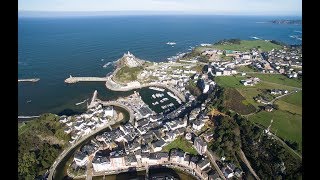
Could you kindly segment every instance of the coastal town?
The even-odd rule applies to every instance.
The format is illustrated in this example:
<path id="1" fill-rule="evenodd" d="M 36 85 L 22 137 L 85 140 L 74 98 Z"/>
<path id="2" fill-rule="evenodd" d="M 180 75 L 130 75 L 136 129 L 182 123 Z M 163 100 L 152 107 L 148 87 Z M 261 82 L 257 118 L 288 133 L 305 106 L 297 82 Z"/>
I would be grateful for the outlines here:
<path id="1" fill-rule="evenodd" d="M 302 76 L 301 65 L 301 51 L 291 48 L 284 48 L 284 50 L 272 50 L 267 53 L 254 48 L 249 51 L 241 51 L 210 49 L 207 45 L 203 45 L 207 48 L 198 55 L 188 59 L 181 57 L 175 61 L 171 60 L 167 62 L 153 63 L 138 59 L 131 52 L 126 53 L 119 59 L 117 69 L 106 80 L 106 87 L 112 89 L 124 89 L 129 90 L 143 87 L 147 87 L 155 93 L 150 97 L 152 106 L 145 103 L 142 99 L 138 91 L 126 97 L 118 98 L 115 102 L 124 106 L 132 111 L 133 121 L 126 121 L 113 128 L 107 124 L 111 122 L 122 121 L 124 114 L 115 110 L 113 105 L 105 105 L 109 102 L 103 102 L 94 95 L 86 113 L 70 117 L 60 116 L 60 122 L 66 127 L 64 132 L 71 135 L 70 145 L 74 144 L 84 136 L 89 134 L 94 130 L 101 127 L 109 127 L 109 130 L 101 132 L 87 143 L 79 148 L 74 155 L 73 160 L 68 169 L 68 175 L 72 177 L 83 177 L 102 176 L 135 170 L 146 170 L 162 166 L 176 168 L 193 175 L 197 179 L 225 179 L 236 178 L 241 179 L 244 173 L 241 167 L 222 157 L 219 157 L 209 149 L 209 145 L 214 138 L 215 116 L 208 115 L 210 98 L 198 103 L 197 96 L 190 88 L 190 84 L 199 89 L 202 95 L 214 93 L 217 85 L 213 77 L 232 76 L 241 76 L 245 78 L 239 81 L 243 86 L 255 86 L 262 81 L 251 72 L 239 71 L 239 67 L 246 66 L 251 68 L 255 73 L 272 74 L 282 74 L 290 78 L 298 78 Z M 272 102 L 279 97 L 292 93 L 285 89 L 269 89 L 266 93 L 253 98 L 258 102 L 265 105 L 264 110 L 270 113 L 273 109 Z M 135 73 L 136 77 L 132 81 L 120 80 L 117 73 L 124 67 L 132 68 L 143 67 Z M 185 152 L 177 147 L 166 151 L 166 147 L 178 139 L 189 145 L 196 153 Z M 162 112 L 156 113 L 151 107 L 161 104 Z M 165 89 L 173 90 L 166 93 L 173 99 L 164 97 Z M 268 129 L 266 132 L 269 136 L 273 135 Z M 208 62 L 203 62 L 203 57 L 207 58 Z M 176 106 L 170 101 L 175 101 Z"/>
<path id="2" fill-rule="evenodd" d="M 19 129 L 19 153 L 19 165 L 20 179 L 27 176 L 50 180 L 67 178 L 78 179 L 109 179 L 120 177 L 150 179 L 197 179 L 205 180 L 234 179 L 295 179 L 301 177 L 302 149 L 302 53 L 300 45 L 288 45 L 272 40 L 255 40 L 225 39 L 212 44 L 203 43 L 190 49 L 184 53 L 179 53 L 162 61 L 155 62 L 139 58 L 139 52 L 126 52 L 116 60 L 110 60 L 107 67 L 103 67 L 107 74 L 101 77 L 79 77 L 74 74 L 66 74 L 66 88 L 76 88 L 87 84 L 82 82 L 98 82 L 92 84 L 99 84 L 104 88 L 94 87 L 84 95 L 75 99 L 68 105 L 64 106 L 65 110 L 57 114 L 49 113 L 42 114 L 20 124 Z M 116 94 L 109 97 L 109 92 Z"/>

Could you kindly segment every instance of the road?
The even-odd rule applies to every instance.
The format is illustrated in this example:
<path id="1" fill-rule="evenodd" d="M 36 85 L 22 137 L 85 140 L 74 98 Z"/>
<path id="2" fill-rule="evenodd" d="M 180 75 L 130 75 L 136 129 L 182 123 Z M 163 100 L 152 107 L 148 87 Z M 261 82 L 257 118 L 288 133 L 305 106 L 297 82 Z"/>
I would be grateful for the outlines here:
<path id="1" fill-rule="evenodd" d="M 253 168 L 252 168 L 250 163 L 247 159 L 243 151 L 242 150 L 241 148 L 240 151 L 238 153 L 241 159 L 246 165 L 253 176 L 258 180 L 260 180 L 260 179 L 255 172 Z"/>
<path id="2" fill-rule="evenodd" d="M 117 121 L 113 121 L 115 120 L 111 121 L 102 127 L 96 129 L 90 133 L 84 136 L 79 139 L 73 144 L 62 152 L 56 159 L 53 165 L 50 167 L 49 172 L 48 180 L 52 180 L 53 179 L 53 175 L 55 171 L 56 168 L 61 161 L 62 160 L 64 159 L 67 154 L 80 144 L 89 138 L 111 126 L 119 122 Z M 131 119 L 131 116 L 130 117 Z"/>
<path id="3" fill-rule="evenodd" d="M 209 158 L 211 162 L 214 166 L 221 178 L 225 180 L 226 179 L 223 174 L 222 172 L 216 163 L 216 159 L 218 158 L 216 158 L 211 150 L 207 150 L 206 153 Z"/>
<path id="4" fill-rule="evenodd" d="M 287 96 L 291 94 L 296 93 L 302 89 L 298 89 L 296 90 L 291 92 L 277 97 L 273 99 L 273 100 L 268 103 L 273 104 L 274 102 L 275 101 L 283 97 Z"/>
<path id="5" fill-rule="evenodd" d="M 280 141 L 281 144 L 286 148 L 296 155 L 296 156 L 302 160 L 302 156 L 298 153 L 285 143 L 282 139 L 271 133 L 271 137 L 272 135 L 276 140 Z M 264 127 L 260 126 L 262 125 L 254 124 L 256 126 L 262 129 L 264 129 Z"/>
<path id="6" fill-rule="evenodd" d="M 302 156 L 290 147 L 281 139 L 275 135 L 271 133 L 272 136 L 279 141 L 280 141 L 283 146 L 288 149 L 293 153 L 301 159 L 299 160 L 302 160 Z"/>

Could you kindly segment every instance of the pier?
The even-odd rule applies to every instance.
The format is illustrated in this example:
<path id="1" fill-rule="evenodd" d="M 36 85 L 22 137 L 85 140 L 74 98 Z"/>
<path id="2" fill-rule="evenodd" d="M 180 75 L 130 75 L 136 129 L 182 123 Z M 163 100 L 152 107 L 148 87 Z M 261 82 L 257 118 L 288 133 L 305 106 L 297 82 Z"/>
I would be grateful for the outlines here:
<path id="1" fill-rule="evenodd" d="M 66 81 L 63 82 L 68 83 L 86 82 L 103 82 L 107 81 L 107 78 L 105 77 L 72 77 L 70 74 L 70 77 L 64 80 Z"/>
<path id="2" fill-rule="evenodd" d="M 40 78 L 33 78 L 29 79 L 18 79 L 18 82 L 36 82 L 40 80 Z"/>

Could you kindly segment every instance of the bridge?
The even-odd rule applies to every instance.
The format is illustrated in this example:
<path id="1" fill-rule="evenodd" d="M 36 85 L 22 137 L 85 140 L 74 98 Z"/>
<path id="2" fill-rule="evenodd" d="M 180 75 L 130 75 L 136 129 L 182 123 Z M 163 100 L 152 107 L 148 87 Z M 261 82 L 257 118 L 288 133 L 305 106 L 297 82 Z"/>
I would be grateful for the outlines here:
<path id="1" fill-rule="evenodd" d="M 33 78 L 29 79 L 18 79 L 18 82 L 36 82 L 40 80 L 40 78 Z"/>
<path id="2" fill-rule="evenodd" d="M 105 77 L 72 77 L 70 74 L 70 77 L 64 80 L 66 81 L 63 82 L 68 83 L 86 82 L 103 82 L 107 81 L 107 78 Z"/>

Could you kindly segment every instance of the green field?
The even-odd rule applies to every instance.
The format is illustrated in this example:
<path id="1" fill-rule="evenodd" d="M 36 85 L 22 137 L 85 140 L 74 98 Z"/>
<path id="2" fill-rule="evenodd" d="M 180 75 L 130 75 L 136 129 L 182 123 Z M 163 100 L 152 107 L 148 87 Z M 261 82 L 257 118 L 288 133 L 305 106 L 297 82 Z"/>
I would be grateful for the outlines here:
<path id="1" fill-rule="evenodd" d="M 196 150 L 193 148 L 191 143 L 187 141 L 184 137 L 181 136 L 179 137 L 169 144 L 164 147 L 163 150 L 163 151 L 168 152 L 172 149 L 177 148 L 194 155 L 197 155 L 198 154 Z"/>
<path id="2" fill-rule="evenodd" d="M 224 91 L 224 106 L 229 108 L 243 115 L 253 113 L 257 110 L 256 109 L 250 102 L 246 100 L 246 98 L 241 95 L 236 89 L 232 88 L 226 88 Z"/>
<path id="3" fill-rule="evenodd" d="M 271 119 L 273 119 L 273 122 L 271 127 L 271 131 L 277 135 L 279 137 L 280 137 L 285 140 L 291 140 L 296 142 L 299 144 L 299 148 L 301 151 L 302 141 L 302 116 L 297 114 L 293 114 L 289 112 L 280 110 L 275 110 L 271 112 L 261 111 L 258 113 L 249 117 L 248 119 L 254 122 L 262 125 L 267 128 L 270 124 Z"/>
<path id="4" fill-rule="evenodd" d="M 290 111 L 289 112 L 294 114 L 295 113 L 301 115 L 302 115 L 302 107 L 300 106 L 295 105 L 290 103 L 288 103 L 280 99 L 281 100 L 278 100 L 274 103 L 278 105 L 279 109 L 286 111 Z"/>
<path id="5" fill-rule="evenodd" d="M 297 79 L 291 79 L 283 75 L 279 74 L 254 74 L 253 76 L 260 78 L 260 80 L 273 83 L 284 85 L 296 87 L 302 87 L 302 81 Z"/>
<path id="6" fill-rule="evenodd" d="M 288 103 L 289 103 L 293 104 L 297 106 L 302 106 L 302 91 L 300 91 L 298 92 L 293 94 L 285 97 L 280 100 L 282 100 Z"/>
<path id="7" fill-rule="evenodd" d="M 241 80 L 246 78 L 242 76 L 221 76 L 215 77 L 215 80 L 218 85 L 225 88 L 236 88 L 239 93 L 243 96 L 244 96 L 247 102 L 251 104 L 257 108 L 263 104 L 261 104 L 256 102 L 256 101 L 252 98 L 257 96 L 258 94 L 263 92 L 263 90 L 270 89 L 285 89 L 289 91 L 296 89 L 296 88 L 291 86 L 287 86 L 281 83 L 279 83 L 283 81 L 278 78 L 282 78 L 281 75 L 280 75 L 275 74 L 270 76 L 276 76 L 270 80 L 265 76 L 260 76 L 267 80 L 262 82 L 259 82 L 257 85 L 253 86 L 245 86 L 239 82 Z M 301 105 L 301 92 L 298 92 L 291 96 L 285 97 L 283 99 L 277 100 L 281 103 L 280 101 L 283 100 L 289 103 L 291 103 L 297 101 L 297 103 L 292 103 L 298 106 L 300 101 L 300 107 Z M 289 80 L 293 80 L 293 84 L 297 82 L 296 81 L 292 79 L 286 78 L 288 79 L 285 79 L 286 84 L 288 84 L 292 85 L 292 81 Z M 257 75 L 259 74 L 255 74 L 255 76 Z M 272 82 L 268 82 L 270 81 L 274 81 Z M 284 105 L 284 103 L 281 104 Z"/>
<path id="8" fill-rule="evenodd" d="M 270 51 L 273 49 L 281 49 L 282 47 L 282 46 L 272 43 L 268 41 L 260 40 L 241 40 L 241 43 L 239 44 L 235 44 L 217 45 L 213 45 L 212 47 L 217 49 L 226 50 L 230 50 L 245 51 L 249 50 L 253 48 L 257 48 L 260 46 L 259 50 L 260 49 L 263 51 Z"/>
<path id="9" fill-rule="evenodd" d="M 232 88 L 245 87 L 244 85 L 240 83 L 240 79 L 241 80 L 245 79 L 245 77 L 237 76 L 238 77 L 232 76 L 218 76 L 214 78 L 216 79 L 215 80 L 218 85 L 222 87 L 228 88 Z"/>
<path id="10" fill-rule="evenodd" d="M 258 72 L 249 66 L 247 65 L 245 66 L 241 66 L 235 67 L 235 71 L 236 70 L 239 72 Z"/>
<path id="11" fill-rule="evenodd" d="M 137 80 L 137 75 L 141 72 L 143 68 L 141 67 L 136 67 L 130 68 L 127 66 L 125 66 L 123 67 L 117 71 L 116 75 L 113 77 L 115 78 L 114 80 L 121 83 L 126 83 Z"/>
<path id="12" fill-rule="evenodd" d="M 245 86 L 239 82 L 247 77 L 243 76 L 219 76 L 215 77 L 215 80 L 218 85 L 222 87 L 233 88 L 243 88 L 247 89 L 247 88 L 268 89 L 285 89 L 290 91 L 295 89 L 295 87 L 302 87 L 302 82 L 301 80 L 291 79 L 279 74 L 255 74 L 250 76 L 261 78 L 262 82 L 260 82 L 254 86 Z"/>

